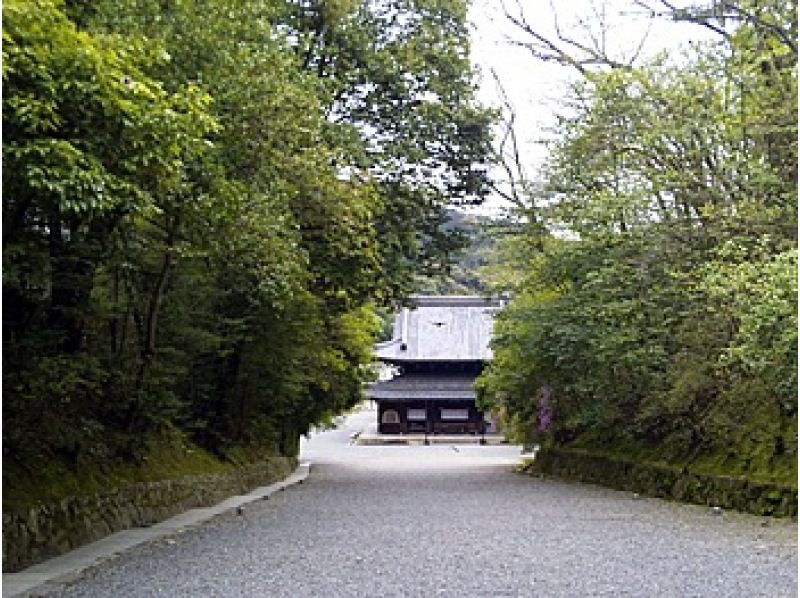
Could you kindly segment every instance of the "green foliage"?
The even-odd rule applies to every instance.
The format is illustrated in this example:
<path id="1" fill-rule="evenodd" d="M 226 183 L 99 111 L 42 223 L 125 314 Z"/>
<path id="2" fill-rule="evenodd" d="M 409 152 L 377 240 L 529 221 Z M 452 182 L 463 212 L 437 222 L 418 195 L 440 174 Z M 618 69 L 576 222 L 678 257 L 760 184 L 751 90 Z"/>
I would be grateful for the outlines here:
<path id="1" fill-rule="evenodd" d="M 451 201 L 476 201 L 483 195 L 491 113 L 476 105 L 467 51 L 464 3 L 284 2 L 205 2 L 12 0 L 3 5 L 3 129 L 4 457 L 16 468 L 53 459 L 71 469 L 93 462 L 142 461 L 151 440 L 186 437 L 223 457 L 242 447 L 294 454 L 300 433 L 359 402 L 379 324 L 374 311 L 401 299 L 418 272 L 442 268 L 459 242 L 445 230 L 444 208 Z"/>
<path id="2" fill-rule="evenodd" d="M 451 262 L 443 274 L 418 276 L 416 292 L 420 294 L 463 295 L 471 295 L 485 293 L 488 288 L 481 276 L 481 270 L 488 267 L 494 261 L 497 242 L 494 229 L 499 225 L 494 217 L 466 214 L 453 210 L 448 210 L 446 224 L 448 233 L 460 240 L 463 238 L 468 244 L 463 248 L 452 253 Z"/>
<path id="3" fill-rule="evenodd" d="M 504 247 L 504 258 L 489 278 L 517 294 L 496 325 L 495 359 L 478 385 L 483 404 L 506 412 L 521 437 L 551 443 L 635 447 L 678 462 L 721 460 L 724 470 L 784 477 L 796 470 L 797 342 L 796 158 L 797 144 L 796 55 L 783 34 L 796 30 L 796 17 L 775 6 L 763 9 L 758 19 L 742 22 L 728 40 L 727 50 L 699 46 L 688 63 L 677 67 L 660 58 L 643 67 L 591 73 L 572 90 L 571 116 L 563 118 L 547 169 L 543 197 L 531 199 L 537 221 L 569 234 L 553 238 L 532 225 Z M 539 396 L 545 386 L 551 391 L 554 422 L 546 431 L 541 427 Z"/>
<path id="4" fill-rule="evenodd" d="M 465 239 L 447 233 L 445 209 L 451 205 L 479 202 L 488 191 L 487 169 L 493 113 L 479 106 L 473 99 L 475 90 L 469 59 L 466 1 L 365 1 L 315 2 L 292 2 L 286 7 L 286 32 L 305 68 L 317 74 L 328 92 L 327 110 L 337 125 L 328 128 L 326 135 L 348 148 L 358 147 L 349 155 L 336 155 L 339 168 L 360 172 L 372 179 L 382 205 L 374 220 L 380 242 L 379 251 L 380 267 L 387 295 L 400 296 L 413 289 L 415 273 L 441 273 L 447 266 L 447 254 L 464 245 Z"/>

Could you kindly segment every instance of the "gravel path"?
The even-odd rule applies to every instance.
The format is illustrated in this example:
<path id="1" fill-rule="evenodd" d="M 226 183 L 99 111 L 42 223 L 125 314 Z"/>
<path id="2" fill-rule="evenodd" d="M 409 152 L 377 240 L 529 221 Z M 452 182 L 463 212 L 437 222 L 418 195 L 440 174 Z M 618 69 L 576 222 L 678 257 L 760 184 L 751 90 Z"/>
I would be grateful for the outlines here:
<path id="1" fill-rule="evenodd" d="M 516 447 L 444 446 L 353 446 L 347 441 L 375 412 L 363 412 L 350 418 L 339 430 L 319 434 L 303 446 L 303 455 L 314 464 L 307 482 L 249 506 L 242 515 L 222 515 L 204 525 L 130 551 L 91 570 L 56 596 L 256 596 L 260 597 L 353 596 L 576 596 L 693 596 L 797 596 L 797 522 L 764 519 L 732 513 L 714 515 L 706 508 L 675 504 L 595 487 L 517 475 L 509 471 L 520 453 Z"/>

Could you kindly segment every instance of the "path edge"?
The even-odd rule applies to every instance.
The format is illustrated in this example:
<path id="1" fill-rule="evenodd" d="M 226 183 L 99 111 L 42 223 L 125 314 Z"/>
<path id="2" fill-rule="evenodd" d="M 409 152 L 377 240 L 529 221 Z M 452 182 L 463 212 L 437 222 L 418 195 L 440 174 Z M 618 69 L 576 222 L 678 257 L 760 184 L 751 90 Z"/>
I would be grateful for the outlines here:
<path id="1" fill-rule="evenodd" d="M 798 508 L 798 489 L 784 484 L 738 477 L 705 473 L 692 471 L 688 468 L 655 463 L 642 462 L 582 449 L 550 447 L 537 451 L 535 458 L 520 469 L 524 472 L 533 475 L 544 475 L 590 483 L 625 491 L 632 491 L 643 495 L 674 500 L 685 503 L 714 506 L 762 516 L 797 518 Z"/>
<path id="2" fill-rule="evenodd" d="M 303 483 L 310 473 L 312 463 L 305 461 L 299 463 L 293 472 L 285 478 L 269 485 L 257 487 L 246 494 L 232 496 L 212 506 L 194 508 L 144 528 L 130 528 L 122 530 L 58 556 L 36 564 L 17 572 L 2 574 L 2 598 L 28 596 L 32 593 L 57 590 L 59 586 L 75 579 L 88 569 L 94 567 L 139 545 L 166 537 L 196 526 L 224 513 L 241 508 L 250 503 L 268 498 L 274 494 L 294 485 Z"/>

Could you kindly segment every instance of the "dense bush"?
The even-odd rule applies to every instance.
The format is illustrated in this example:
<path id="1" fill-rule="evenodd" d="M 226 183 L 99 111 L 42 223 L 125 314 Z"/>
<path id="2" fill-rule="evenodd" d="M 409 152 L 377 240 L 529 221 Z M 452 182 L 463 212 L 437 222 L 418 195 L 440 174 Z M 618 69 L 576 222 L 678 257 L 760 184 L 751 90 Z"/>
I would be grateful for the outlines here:
<path id="1" fill-rule="evenodd" d="M 531 196 L 524 216 L 531 222 L 528 233 L 514 239 L 506 249 L 516 281 L 516 297 L 497 323 L 494 361 L 479 383 L 483 404 L 503 411 L 520 438 L 559 445 L 579 444 L 684 462 L 718 459 L 718 466 L 739 472 L 795 478 L 797 449 L 797 211 L 796 190 L 797 132 L 795 8 L 776 5 L 760 6 L 734 2 L 740 16 L 724 24 L 728 31 L 722 42 L 695 46 L 694 55 L 678 66 L 661 57 L 644 66 L 587 72 L 573 90 L 570 115 L 561 120 L 540 196 Z M 545 236 L 541 224 L 562 233 Z"/>
<path id="2" fill-rule="evenodd" d="M 184 438 L 224 455 L 231 446 L 258 446 L 293 455 L 301 432 L 359 402 L 378 322 L 373 308 L 390 305 L 409 291 L 417 272 L 441 269 L 456 238 L 442 229 L 447 205 L 480 201 L 484 194 L 491 113 L 474 103 L 463 2 L 452 2 L 128 1 L 10 0 L 3 5 L 3 184 L 4 460 L 31 471 L 52 458 L 72 465 L 137 461 L 153 437 Z"/>

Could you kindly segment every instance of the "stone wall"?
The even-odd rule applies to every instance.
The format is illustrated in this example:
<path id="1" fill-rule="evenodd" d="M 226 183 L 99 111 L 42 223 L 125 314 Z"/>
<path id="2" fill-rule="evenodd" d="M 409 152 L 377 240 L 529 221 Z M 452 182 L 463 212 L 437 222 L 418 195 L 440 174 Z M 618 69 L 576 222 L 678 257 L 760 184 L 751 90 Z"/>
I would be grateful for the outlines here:
<path id="1" fill-rule="evenodd" d="M 122 529 L 148 526 L 189 509 L 215 504 L 233 495 L 246 493 L 256 487 L 274 482 L 289 475 L 296 466 L 296 459 L 278 457 L 242 467 L 233 472 L 224 474 L 186 476 L 180 479 L 140 483 L 87 496 L 69 497 L 53 503 L 34 506 L 25 510 L 3 511 L 3 572 L 14 572 L 38 562 L 58 555 Z"/>
<path id="2" fill-rule="evenodd" d="M 798 504 L 797 488 L 775 483 L 756 481 L 744 478 L 696 473 L 684 468 L 660 464 L 638 462 L 578 449 L 551 448 L 538 451 L 535 460 L 525 469 L 530 473 L 543 473 L 640 493 L 644 495 L 666 498 L 690 503 L 712 505 L 759 515 L 796 516 Z"/>

